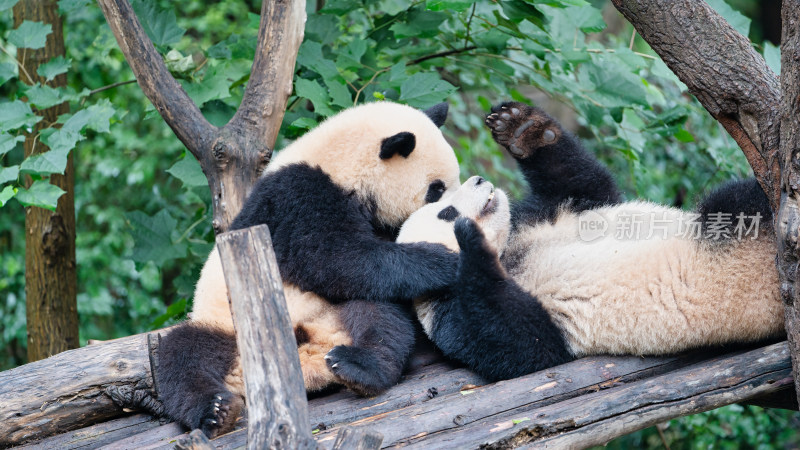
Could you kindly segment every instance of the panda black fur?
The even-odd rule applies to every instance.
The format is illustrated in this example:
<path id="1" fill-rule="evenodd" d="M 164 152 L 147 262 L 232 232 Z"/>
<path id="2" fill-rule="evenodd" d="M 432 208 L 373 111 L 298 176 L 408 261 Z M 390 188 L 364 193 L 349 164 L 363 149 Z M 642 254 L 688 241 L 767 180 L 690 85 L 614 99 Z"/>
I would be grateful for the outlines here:
<path id="1" fill-rule="evenodd" d="M 446 286 L 455 276 L 458 257 L 441 245 L 425 243 L 397 244 L 393 240 L 401 224 L 413 211 L 459 187 L 457 158 L 439 130 L 446 117 L 447 104 L 438 105 L 424 112 L 399 104 L 379 102 L 353 107 L 327 120 L 276 155 L 230 227 L 234 230 L 267 223 L 284 285 L 284 290 L 296 337 L 307 391 L 319 390 L 333 383 L 343 384 L 361 394 L 372 395 L 396 384 L 413 346 L 413 324 L 408 310 L 398 303 Z M 214 249 L 206 262 L 196 288 L 191 319 L 170 332 L 160 344 L 157 383 L 167 414 L 189 428 L 200 428 L 210 437 L 231 429 L 244 404 L 244 388 L 219 254 Z"/>
<path id="2" fill-rule="evenodd" d="M 504 194 L 479 177 L 473 177 L 451 196 L 420 209 L 403 225 L 397 242 L 437 242 L 461 253 L 456 282 L 443 293 L 415 300 L 416 312 L 427 334 L 443 352 L 491 380 L 512 378 L 592 354 L 665 354 L 700 346 L 764 340 L 783 334 L 783 307 L 779 297 L 772 218 L 766 197 L 754 179 L 727 184 L 702 201 L 696 214 L 640 201 L 623 203 L 611 175 L 557 122 L 542 111 L 516 102 L 495 107 L 487 120 L 496 140 L 516 158 L 532 192 L 523 201 L 510 207 Z M 626 214 L 653 214 L 671 224 L 664 234 L 648 239 L 619 239 L 610 234 Z M 760 218 L 759 235 L 735 239 L 733 222 L 737 214 Z M 606 237 L 580 236 L 580 225 L 587 219 L 604 219 L 611 231 Z M 707 239 L 714 213 L 731 214 L 721 239 Z M 681 223 L 699 225 L 700 235 L 681 235 L 676 228 Z"/>

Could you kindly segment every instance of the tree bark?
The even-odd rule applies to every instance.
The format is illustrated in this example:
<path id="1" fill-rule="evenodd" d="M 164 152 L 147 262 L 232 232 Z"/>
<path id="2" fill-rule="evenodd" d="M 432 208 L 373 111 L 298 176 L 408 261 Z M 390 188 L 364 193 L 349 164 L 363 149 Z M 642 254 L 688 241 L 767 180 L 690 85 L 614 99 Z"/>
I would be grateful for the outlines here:
<path id="1" fill-rule="evenodd" d="M 800 25 L 800 0 L 784 0 L 782 9 L 781 84 L 783 96 L 781 105 L 780 150 L 782 157 L 782 198 L 778 219 L 778 242 L 779 246 L 778 265 L 781 282 L 781 292 L 785 305 L 785 322 L 794 370 L 795 389 L 800 402 L 800 303 L 797 271 L 798 267 L 798 236 L 800 232 L 800 211 L 798 207 L 800 199 L 800 33 L 797 29 Z"/>
<path id="2" fill-rule="evenodd" d="M 246 388 L 248 431 L 247 449 L 278 448 L 307 449 L 316 448 L 311 432 L 306 396 L 295 337 L 283 293 L 283 285 L 268 229 L 266 224 L 221 234 L 216 240 L 231 301 L 231 309 Z"/>
<path id="3" fill-rule="evenodd" d="M 641 36 L 664 61 L 700 102 L 727 130 L 743 151 L 763 189 L 770 199 L 773 211 L 777 211 L 780 197 L 779 137 L 780 117 L 780 87 L 776 75 L 770 70 L 762 56 L 754 50 L 749 40 L 735 30 L 705 2 L 693 0 L 612 0 L 614 5 L 630 22 Z"/>
<path id="4" fill-rule="evenodd" d="M 263 1 L 256 53 L 249 80 L 240 108 L 230 122 L 220 129 L 208 123 L 201 112 L 170 74 L 163 61 L 144 31 L 127 0 L 98 0 L 104 15 L 143 92 L 186 147 L 198 160 L 208 180 L 212 196 L 214 215 L 212 224 L 217 235 L 226 230 L 241 208 L 248 193 L 269 161 L 291 90 L 296 56 L 303 36 L 305 17 L 305 3 L 301 0 Z"/>
<path id="5" fill-rule="evenodd" d="M 52 174 L 49 181 L 67 192 L 59 199 L 55 212 L 37 207 L 26 207 L 26 304 L 28 361 L 36 361 L 79 346 L 79 335 L 76 291 L 77 279 L 75 252 L 75 229 L 73 157 L 70 153 L 64 175 Z M 39 66 L 54 57 L 65 55 L 62 23 L 56 0 L 22 0 L 13 8 L 15 28 L 25 20 L 40 22 L 51 25 L 53 31 L 47 36 L 45 47 L 36 50 L 20 48 L 17 52 L 17 58 L 25 69 L 20 71 L 20 78 L 25 84 L 45 83 L 45 78 L 38 76 L 36 72 Z M 67 102 L 37 112 L 43 118 L 26 137 L 24 148 L 25 157 L 46 152 L 50 149 L 37 138 L 39 131 L 54 124 L 59 116 L 70 111 Z M 61 74 L 47 84 L 53 87 L 66 87 L 66 74 Z M 32 183 L 31 177 L 26 177 L 26 187 Z"/>
<path id="6" fill-rule="evenodd" d="M 777 211 L 775 223 L 779 250 L 777 260 L 785 309 L 786 326 L 792 358 L 796 391 L 800 400 L 800 304 L 797 298 L 798 237 L 800 233 L 800 139 L 798 134 L 800 107 L 800 40 L 796 27 L 800 26 L 800 1 L 784 0 L 782 11 L 783 18 L 782 71 L 780 82 L 746 38 L 737 32 L 704 2 L 689 0 L 612 0 L 616 7 L 705 107 L 728 131 L 743 151 L 759 182 L 770 200 L 773 211 Z"/>

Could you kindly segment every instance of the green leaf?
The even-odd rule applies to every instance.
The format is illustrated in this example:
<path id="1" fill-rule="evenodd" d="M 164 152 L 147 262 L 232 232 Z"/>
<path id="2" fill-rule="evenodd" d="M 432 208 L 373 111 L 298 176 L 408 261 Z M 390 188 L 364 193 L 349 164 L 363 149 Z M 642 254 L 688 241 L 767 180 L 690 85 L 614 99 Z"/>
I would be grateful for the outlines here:
<path id="1" fill-rule="evenodd" d="M 515 425 L 526 421 L 530 421 L 530 418 L 526 417 L 522 417 L 524 418 L 517 419 L 513 419 L 512 422 Z"/>
<path id="2" fill-rule="evenodd" d="M 593 86 L 594 92 L 590 93 L 590 97 L 607 108 L 618 106 L 626 107 L 635 104 L 647 106 L 646 91 L 639 76 L 625 70 L 619 65 L 609 61 L 599 61 L 595 64 L 587 64 L 581 67 L 579 79 L 585 87 Z"/>
<path id="3" fill-rule="evenodd" d="M 63 174 L 66 167 L 69 153 L 77 141 L 74 141 L 71 146 L 67 144 L 54 148 L 46 152 L 27 157 L 20 165 L 20 171 L 24 173 L 31 174 L 45 175 L 54 173 Z"/>
<path id="4" fill-rule="evenodd" d="M 0 167 L 0 184 L 3 184 L 7 182 L 17 180 L 20 171 L 19 166 L 15 166 L 5 167 Z"/>
<path id="5" fill-rule="evenodd" d="M 320 13 L 325 14 L 343 15 L 347 14 L 356 9 L 363 8 L 363 4 L 358 0 L 330 0 L 325 2 L 325 5 L 321 11 L 320 9 Z"/>
<path id="6" fill-rule="evenodd" d="M 325 89 L 316 81 L 312 80 L 298 79 L 295 84 L 295 93 L 300 97 L 306 98 L 312 102 L 316 113 L 326 117 L 331 115 L 335 112 L 329 107 L 330 99 Z"/>
<path id="7" fill-rule="evenodd" d="M 40 65 L 37 69 L 37 74 L 46 78 L 46 82 L 53 79 L 58 75 L 66 72 L 70 69 L 72 60 L 65 58 L 62 56 L 58 56 L 45 63 Z M 59 4 L 63 3 L 63 1 Z"/>
<path id="8" fill-rule="evenodd" d="M 768 41 L 764 41 L 763 46 L 763 54 L 767 64 L 772 70 L 775 74 L 780 75 L 781 69 L 781 55 L 780 48 L 774 45 Z"/>
<path id="9" fill-rule="evenodd" d="M 318 125 L 318 122 L 311 118 L 307 117 L 300 117 L 292 122 L 289 126 L 296 128 L 308 130 L 312 129 Z"/>
<path id="10" fill-rule="evenodd" d="M 212 100 L 224 99 L 230 97 L 230 87 L 232 82 L 224 70 L 216 70 L 207 72 L 203 80 L 199 83 L 189 83 L 182 80 L 182 85 L 184 89 L 190 97 L 199 107 Z"/>
<path id="11" fill-rule="evenodd" d="M 8 35 L 8 41 L 16 47 L 21 48 L 39 49 L 45 46 L 47 36 L 52 32 L 52 28 L 50 24 L 45 24 L 41 22 L 34 22 L 25 20 L 19 27 L 11 31 Z"/>
<path id="12" fill-rule="evenodd" d="M 183 158 L 171 166 L 167 171 L 169 173 L 180 180 L 185 188 L 204 186 L 208 186 L 208 181 L 202 170 L 198 161 L 191 154 L 187 153 Z"/>
<path id="13" fill-rule="evenodd" d="M 475 2 L 474 0 L 432 0 L 427 3 L 427 9 L 433 11 L 445 11 L 450 10 L 460 12 L 462 12 L 471 7 Z"/>
<path id="14" fill-rule="evenodd" d="M 322 46 L 318 42 L 306 41 L 301 46 L 297 60 L 297 65 L 309 68 L 322 76 L 325 80 L 339 76 L 336 64 L 332 61 L 324 57 L 322 51 Z"/>
<path id="15" fill-rule="evenodd" d="M 724 18 L 734 29 L 746 37 L 749 36 L 749 32 L 751 20 L 733 8 L 723 0 L 707 0 L 708 5 Z"/>
<path id="16" fill-rule="evenodd" d="M 124 214 L 132 228 L 131 233 L 135 243 L 132 258 L 135 262 L 147 262 L 152 261 L 158 266 L 169 260 L 186 256 L 187 247 L 185 242 L 174 243 L 171 237 L 172 233 L 176 228 L 177 222 L 165 208 L 152 217 L 140 211 L 134 211 Z"/>
<path id="17" fill-rule="evenodd" d="M 55 211 L 58 200 L 65 192 L 60 188 L 54 185 L 50 184 L 48 180 L 36 180 L 29 189 L 19 188 L 15 197 L 22 205 L 27 207 L 32 206 L 40 207 L 48 210 Z"/>
<path id="18" fill-rule="evenodd" d="M 679 129 L 673 136 L 681 142 L 685 142 L 686 143 L 695 141 L 694 137 L 691 133 L 684 129 Z"/>
<path id="19" fill-rule="evenodd" d="M 457 90 L 456 88 L 449 83 L 440 79 L 438 75 L 433 73 L 418 73 L 413 75 L 403 82 L 400 89 L 400 100 L 416 108 L 426 108 L 441 102 Z"/>
<path id="20" fill-rule="evenodd" d="M 10 130 L 22 127 L 30 127 L 42 120 L 42 117 L 36 116 L 28 104 L 20 100 L 16 100 L 9 103 L 0 103 L 0 129 L 5 130 Z"/>
<path id="21" fill-rule="evenodd" d="M 156 45 L 164 45 L 173 44 L 179 41 L 185 32 L 185 30 L 178 26 L 174 10 L 168 10 L 159 8 L 156 2 L 151 0 L 133 0 L 131 4 L 146 33 Z"/>
<path id="22" fill-rule="evenodd" d="M 13 6 L 20 0 L 0 0 L 0 11 L 4 11 L 13 8 Z"/>
<path id="23" fill-rule="evenodd" d="M 336 66 L 342 70 L 353 69 L 357 69 L 362 66 L 361 59 L 366 51 L 367 47 L 367 39 L 358 39 L 350 43 L 340 51 L 336 61 Z"/>
<path id="24" fill-rule="evenodd" d="M 166 312 L 155 319 L 151 325 L 151 329 L 157 329 L 162 327 L 168 320 L 173 318 L 177 318 L 183 315 L 187 310 L 186 306 L 188 301 L 185 299 L 181 299 L 169 305 Z"/>
<path id="25" fill-rule="evenodd" d="M 12 63 L 0 63 L 0 87 L 6 82 L 11 79 L 17 76 L 16 65 Z"/>
<path id="26" fill-rule="evenodd" d="M 82 9 L 94 3 L 92 0 L 59 0 L 58 5 L 59 11 L 61 14 L 65 14 L 70 13 L 74 11 Z"/>
<path id="27" fill-rule="evenodd" d="M 64 101 L 61 97 L 60 91 L 49 86 L 43 85 L 37 83 L 37 84 L 28 88 L 25 94 L 28 98 L 28 102 L 40 109 L 45 109 L 59 104 Z"/>
<path id="28" fill-rule="evenodd" d="M 398 14 L 406 10 L 410 7 L 412 2 L 409 0 L 382 0 L 377 3 L 376 8 L 377 10 L 393 16 Z"/>
<path id="29" fill-rule="evenodd" d="M 173 49 L 168 52 L 165 57 L 165 63 L 167 67 L 171 72 L 182 73 L 188 72 L 196 67 L 193 57 L 191 55 L 185 56 L 178 51 Z"/>
<path id="30" fill-rule="evenodd" d="M 401 39 L 409 37 L 428 38 L 437 36 L 440 32 L 439 27 L 447 20 L 448 15 L 442 12 L 430 11 L 414 8 L 409 12 L 405 22 L 397 22 L 389 28 L 394 34 L 397 39 Z"/>
<path id="31" fill-rule="evenodd" d="M 95 104 L 80 110 L 65 121 L 62 130 L 67 131 L 78 132 L 82 131 L 85 127 L 100 132 L 108 132 L 110 120 L 115 112 L 115 110 L 108 99 L 102 99 Z"/>
<path id="32" fill-rule="evenodd" d="M 0 193 L 0 207 L 4 206 L 8 201 L 16 195 L 17 191 L 12 185 L 7 185 Z"/>
<path id="33" fill-rule="evenodd" d="M 24 136 L 16 136 L 0 131 L 0 156 L 4 155 L 16 147 L 17 143 L 25 140 Z"/>
<path id="34" fill-rule="evenodd" d="M 330 79 L 326 79 L 325 83 L 329 90 L 333 105 L 340 106 L 345 108 L 353 105 L 353 98 L 345 83 Z"/>

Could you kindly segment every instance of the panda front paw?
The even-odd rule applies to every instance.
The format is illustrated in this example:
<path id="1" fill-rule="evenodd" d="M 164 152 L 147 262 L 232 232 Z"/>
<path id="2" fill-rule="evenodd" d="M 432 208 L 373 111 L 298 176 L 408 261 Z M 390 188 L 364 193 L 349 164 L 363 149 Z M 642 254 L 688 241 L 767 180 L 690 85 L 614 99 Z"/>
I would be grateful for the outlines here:
<path id="1" fill-rule="evenodd" d="M 239 396 L 226 391 L 215 394 L 202 410 L 198 428 L 210 439 L 212 439 L 219 435 L 224 434 L 232 430 L 236 421 L 241 414 L 244 406 L 244 402 L 240 396 Z"/>
<path id="2" fill-rule="evenodd" d="M 506 148 L 514 157 L 522 159 L 527 158 L 538 148 L 556 143 L 561 134 L 560 127 L 556 121 L 542 111 L 519 102 L 506 102 L 493 107 L 485 122 L 492 132 L 492 135 L 496 142 Z"/>
<path id="3" fill-rule="evenodd" d="M 486 240 L 482 231 L 474 220 L 464 217 L 459 217 L 454 224 L 454 230 L 457 241 L 462 252 L 469 251 L 477 248 L 486 247 Z"/>
<path id="4" fill-rule="evenodd" d="M 388 380 L 386 374 L 382 374 L 380 365 L 375 357 L 369 350 L 353 346 L 339 345 L 330 350 L 324 358 L 337 381 L 362 396 L 374 396 L 381 393 L 390 387 L 395 380 Z"/>
<path id="5" fill-rule="evenodd" d="M 506 274 L 499 261 L 497 253 L 489 244 L 480 228 L 475 221 L 462 217 L 455 221 L 455 235 L 460 248 L 459 266 L 456 286 L 472 286 L 480 280 L 485 280 L 493 282 L 502 280 L 506 278 Z"/>

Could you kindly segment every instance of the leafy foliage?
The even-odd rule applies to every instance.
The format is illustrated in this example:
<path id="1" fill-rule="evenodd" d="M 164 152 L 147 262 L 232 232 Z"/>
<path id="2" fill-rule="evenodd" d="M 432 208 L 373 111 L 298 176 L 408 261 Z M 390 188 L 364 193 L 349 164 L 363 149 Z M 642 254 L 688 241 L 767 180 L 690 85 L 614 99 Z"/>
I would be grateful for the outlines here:
<path id="1" fill-rule="evenodd" d="M 417 0 L 308 0 L 308 21 L 297 61 L 295 82 L 277 148 L 302 135 L 327 117 L 360 102 L 393 100 L 424 108 L 445 100 L 451 104 L 451 117 L 443 129 L 457 153 L 464 177 L 479 173 L 518 196 L 524 188 L 511 161 L 494 143 L 482 120 L 492 104 L 511 98 L 544 107 L 579 136 L 617 175 L 628 195 L 688 208 L 696 196 L 721 181 L 750 173 L 735 143 L 626 24 L 603 20 L 603 0 L 511 0 L 507 1 Z M 60 0 L 68 54 L 42 64 L 36 72 L 49 81 L 65 73 L 69 86 L 59 89 L 44 85 L 22 85 L 14 56 L 17 49 L 41 46 L 50 29 L 30 21 L 13 30 L 10 11 L 16 0 L 0 0 L 0 43 L 0 105 L 0 263 L 0 368 L 23 363 L 25 344 L 24 275 L 24 204 L 52 208 L 60 194 L 46 181 L 51 174 L 61 173 L 70 153 L 76 158 L 77 250 L 81 338 L 109 339 L 168 325 L 185 316 L 200 268 L 213 244 L 208 186 L 197 161 L 183 149 L 135 84 L 116 84 L 134 79 L 96 4 L 89 0 Z M 134 10 L 174 76 L 213 125 L 222 126 L 232 117 L 241 100 L 255 51 L 261 1 L 133 0 Z M 726 409 L 672 422 L 668 434 L 706 444 L 694 425 L 701 422 L 717 436 L 724 436 L 726 426 L 758 436 L 746 442 L 792 443 L 775 428 L 796 422 L 796 416 L 761 423 L 764 414 L 750 408 L 727 415 Z M 743 32 L 758 26 L 721 0 L 708 2 Z M 68 101 L 71 113 L 52 124 L 41 124 L 36 110 Z M 36 128 L 36 139 L 50 147 L 50 152 L 25 159 L 22 140 Z M 780 50 L 767 42 L 760 47 L 773 70 L 779 72 Z M 651 445 L 654 429 L 628 437 L 640 445 Z"/>

